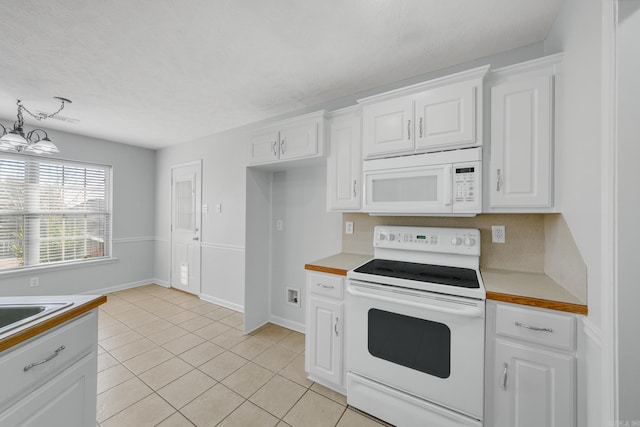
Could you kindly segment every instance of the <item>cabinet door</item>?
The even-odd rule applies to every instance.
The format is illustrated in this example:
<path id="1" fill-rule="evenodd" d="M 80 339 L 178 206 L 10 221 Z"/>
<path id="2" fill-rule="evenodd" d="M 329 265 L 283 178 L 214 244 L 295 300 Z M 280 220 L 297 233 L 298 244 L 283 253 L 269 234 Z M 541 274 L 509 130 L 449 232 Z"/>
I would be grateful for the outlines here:
<path id="1" fill-rule="evenodd" d="M 279 132 L 276 130 L 272 130 L 266 131 L 262 130 L 254 133 L 249 136 L 248 147 L 249 152 L 248 163 L 251 164 L 257 164 L 270 162 L 278 160 L 279 156 Z"/>
<path id="2" fill-rule="evenodd" d="M 553 76 L 549 75 L 534 77 L 525 77 L 494 86 L 491 90 L 491 161 L 489 189 L 491 207 L 506 208 L 512 207 L 547 208 L 552 207 L 552 160 L 551 155 L 553 122 L 552 93 Z"/>
<path id="3" fill-rule="evenodd" d="M 280 160 L 311 156 L 318 154 L 319 130 L 320 123 L 314 120 L 312 121 L 306 121 L 281 128 L 280 133 Z"/>
<path id="4" fill-rule="evenodd" d="M 573 356 L 544 350 L 497 339 L 495 349 L 494 406 L 495 427 L 536 427 L 545 426 L 554 427 L 575 426 L 576 419 L 575 382 L 575 362 Z"/>
<path id="5" fill-rule="evenodd" d="M 307 340 L 309 340 L 309 354 L 305 354 L 308 359 L 308 372 L 339 386 L 343 385 L 342 358 L 343 312 L 343 303 L 336 301 L 312 295 L 308 296 L 309 321 L 307 327 Z"/>
<path id="6" fill-rule="evenodd" d="M 360 116 L 353 116 L 336 118 L 332 121 L 330 131 L 330 149 L 327 166 L 328 210 L 359 210 L 361 206 L 362 188 L 361 176 L 362 162 L 360 130 L 361 122 Z"/>
<path id="7" fill-rule="evenodd" d="M 416 150 L 423 151 L 434 151 L 449 148 L 454 148 L 473 145 L 477 140 L 477 108 L 476 93 L 478 89 L 475 82 L 464 82 L 428 90 L 416 96 L 415 100 L 416 122 Z"/>
<path id="8" fill-rule="evenodd" d="M 365 157 L 382 157 L 382 155 L 413 151 L 414 147 L 413 132 L 413 100 L 410 96 L 369 105 L 364 105 L 363 110 L 363 145 Z"/>
<path id="9" fill-rule="evenodd" d="M 4 427 L 37 427 L 48 426 L 87 427 L 96 425 L 96 355 L 94 351 L 62 372 L 51 380 L 35 390 L 0 414 L 0 424 Z"/>

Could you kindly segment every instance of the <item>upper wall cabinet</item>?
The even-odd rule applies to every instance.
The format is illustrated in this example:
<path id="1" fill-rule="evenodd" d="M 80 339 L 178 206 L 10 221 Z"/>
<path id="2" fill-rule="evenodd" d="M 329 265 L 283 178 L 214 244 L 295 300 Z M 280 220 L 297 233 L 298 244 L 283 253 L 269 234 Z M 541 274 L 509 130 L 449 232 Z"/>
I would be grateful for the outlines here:
<path id="1" fill-rule="evenodd" d="M 361 209 L 362 191 L 362 154 L 361 131 L 361 116 L 359 107 L 353 107 L 332 113 L 329 122 L 329 150 L 327 158 L 327 209 L 331 211 L 357 211 Z"/>
<path id="2" fill-rule="evenodd" d="M 490 66 L 485 66 L 422 83 L 358 101 L 362 106 L 362 139 L 365 158 L 376 158 L 478 146 L 482 146 L 482 111 L 483 79 Z"/>
<path id="3" fill-rule="evenodd" d="M 256 165 L 304 158 L 321 157 L 324 153 L 324 121 L 325 111 L 321 111 L 272 124 L 251 131 L 248 136 L 248 165 Z"/>
<path id="4" fill-rule="evenodd" d="M 488 80 L 491 102 L 490 148 L 485 151 L 485 159 L 489 159 L 488 164 L 485 194 L 489 194 L 488 212 L 553 212 L 557 204 L 554 198 L 554 158 L 553 154 L 554 134 L 554 81 L 562 56 L 559 54 L 496 70 L 492 72 Z"/>

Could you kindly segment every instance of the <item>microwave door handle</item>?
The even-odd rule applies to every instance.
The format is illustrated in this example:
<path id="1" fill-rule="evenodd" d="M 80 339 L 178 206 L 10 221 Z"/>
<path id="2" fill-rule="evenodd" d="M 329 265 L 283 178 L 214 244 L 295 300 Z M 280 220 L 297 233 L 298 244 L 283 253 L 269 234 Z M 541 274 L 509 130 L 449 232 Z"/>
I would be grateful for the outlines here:
<path id="1" fill-rule="evenodd" d="M 453 182 L 452 169 L 452 165 L 446 165 L 444 169 L 444 175 L 443 180 L 444 178 L 444 206 L 448 206 L 452 204 L 452 188 Z"/>
<path id="2" fill-rule="evenodd" d="M 379 295 L 361 291 L 350 286 L 347 289 L 347 293 L 357 297 L 361 297 L 392 303 L 400 304 L 417 308 L 424 310 L 430 310 L 458 316 L 471 317 L 482 317 L 484 313 L 482 309 L 477 306 L 470 307 L 462 304 L 460 309 L 448 308 L 430 304 L 404 300 L 386 296 Z"/>

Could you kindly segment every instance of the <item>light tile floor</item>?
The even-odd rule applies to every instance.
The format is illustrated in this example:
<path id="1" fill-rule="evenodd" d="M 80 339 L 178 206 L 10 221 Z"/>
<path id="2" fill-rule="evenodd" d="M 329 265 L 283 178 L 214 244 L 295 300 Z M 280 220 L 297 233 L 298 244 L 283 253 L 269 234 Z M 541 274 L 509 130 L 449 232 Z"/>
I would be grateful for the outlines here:
<path id="1" fill-rule="evenodd" d="M 192 295 L 155 285 L 149 285 L 110 294 L 99 311 L 98 383 L 97 416 L 100 427 L 154 426 L 169 427 L 196 426 L 275 426 L 312 427 L 336 426 L 373 427 L 384 425 L 346 406 L 345 397 L 307 379 L 304 369 L 304 335 L 275 325 L 270 324 L 249 335 L 243 335 L 243 314 L 203 301 Z"/>

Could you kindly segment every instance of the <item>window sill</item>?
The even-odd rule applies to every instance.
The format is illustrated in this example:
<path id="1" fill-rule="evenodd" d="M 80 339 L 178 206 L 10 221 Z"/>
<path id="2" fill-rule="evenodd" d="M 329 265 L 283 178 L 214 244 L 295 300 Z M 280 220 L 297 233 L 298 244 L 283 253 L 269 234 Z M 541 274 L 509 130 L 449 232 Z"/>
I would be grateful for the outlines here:
<path id="1" fill-rule="evenodd" d="M 0 279 L 36 274 L 41 273 L 46 273 L 70 269 L 92 267 L 100 265 L 110 264 L 118 262 L 120 259 L 113 257 L 103 257 L 95 259 L 48 265 L 43 265 L 28 267 L 0 272 Z"/>

